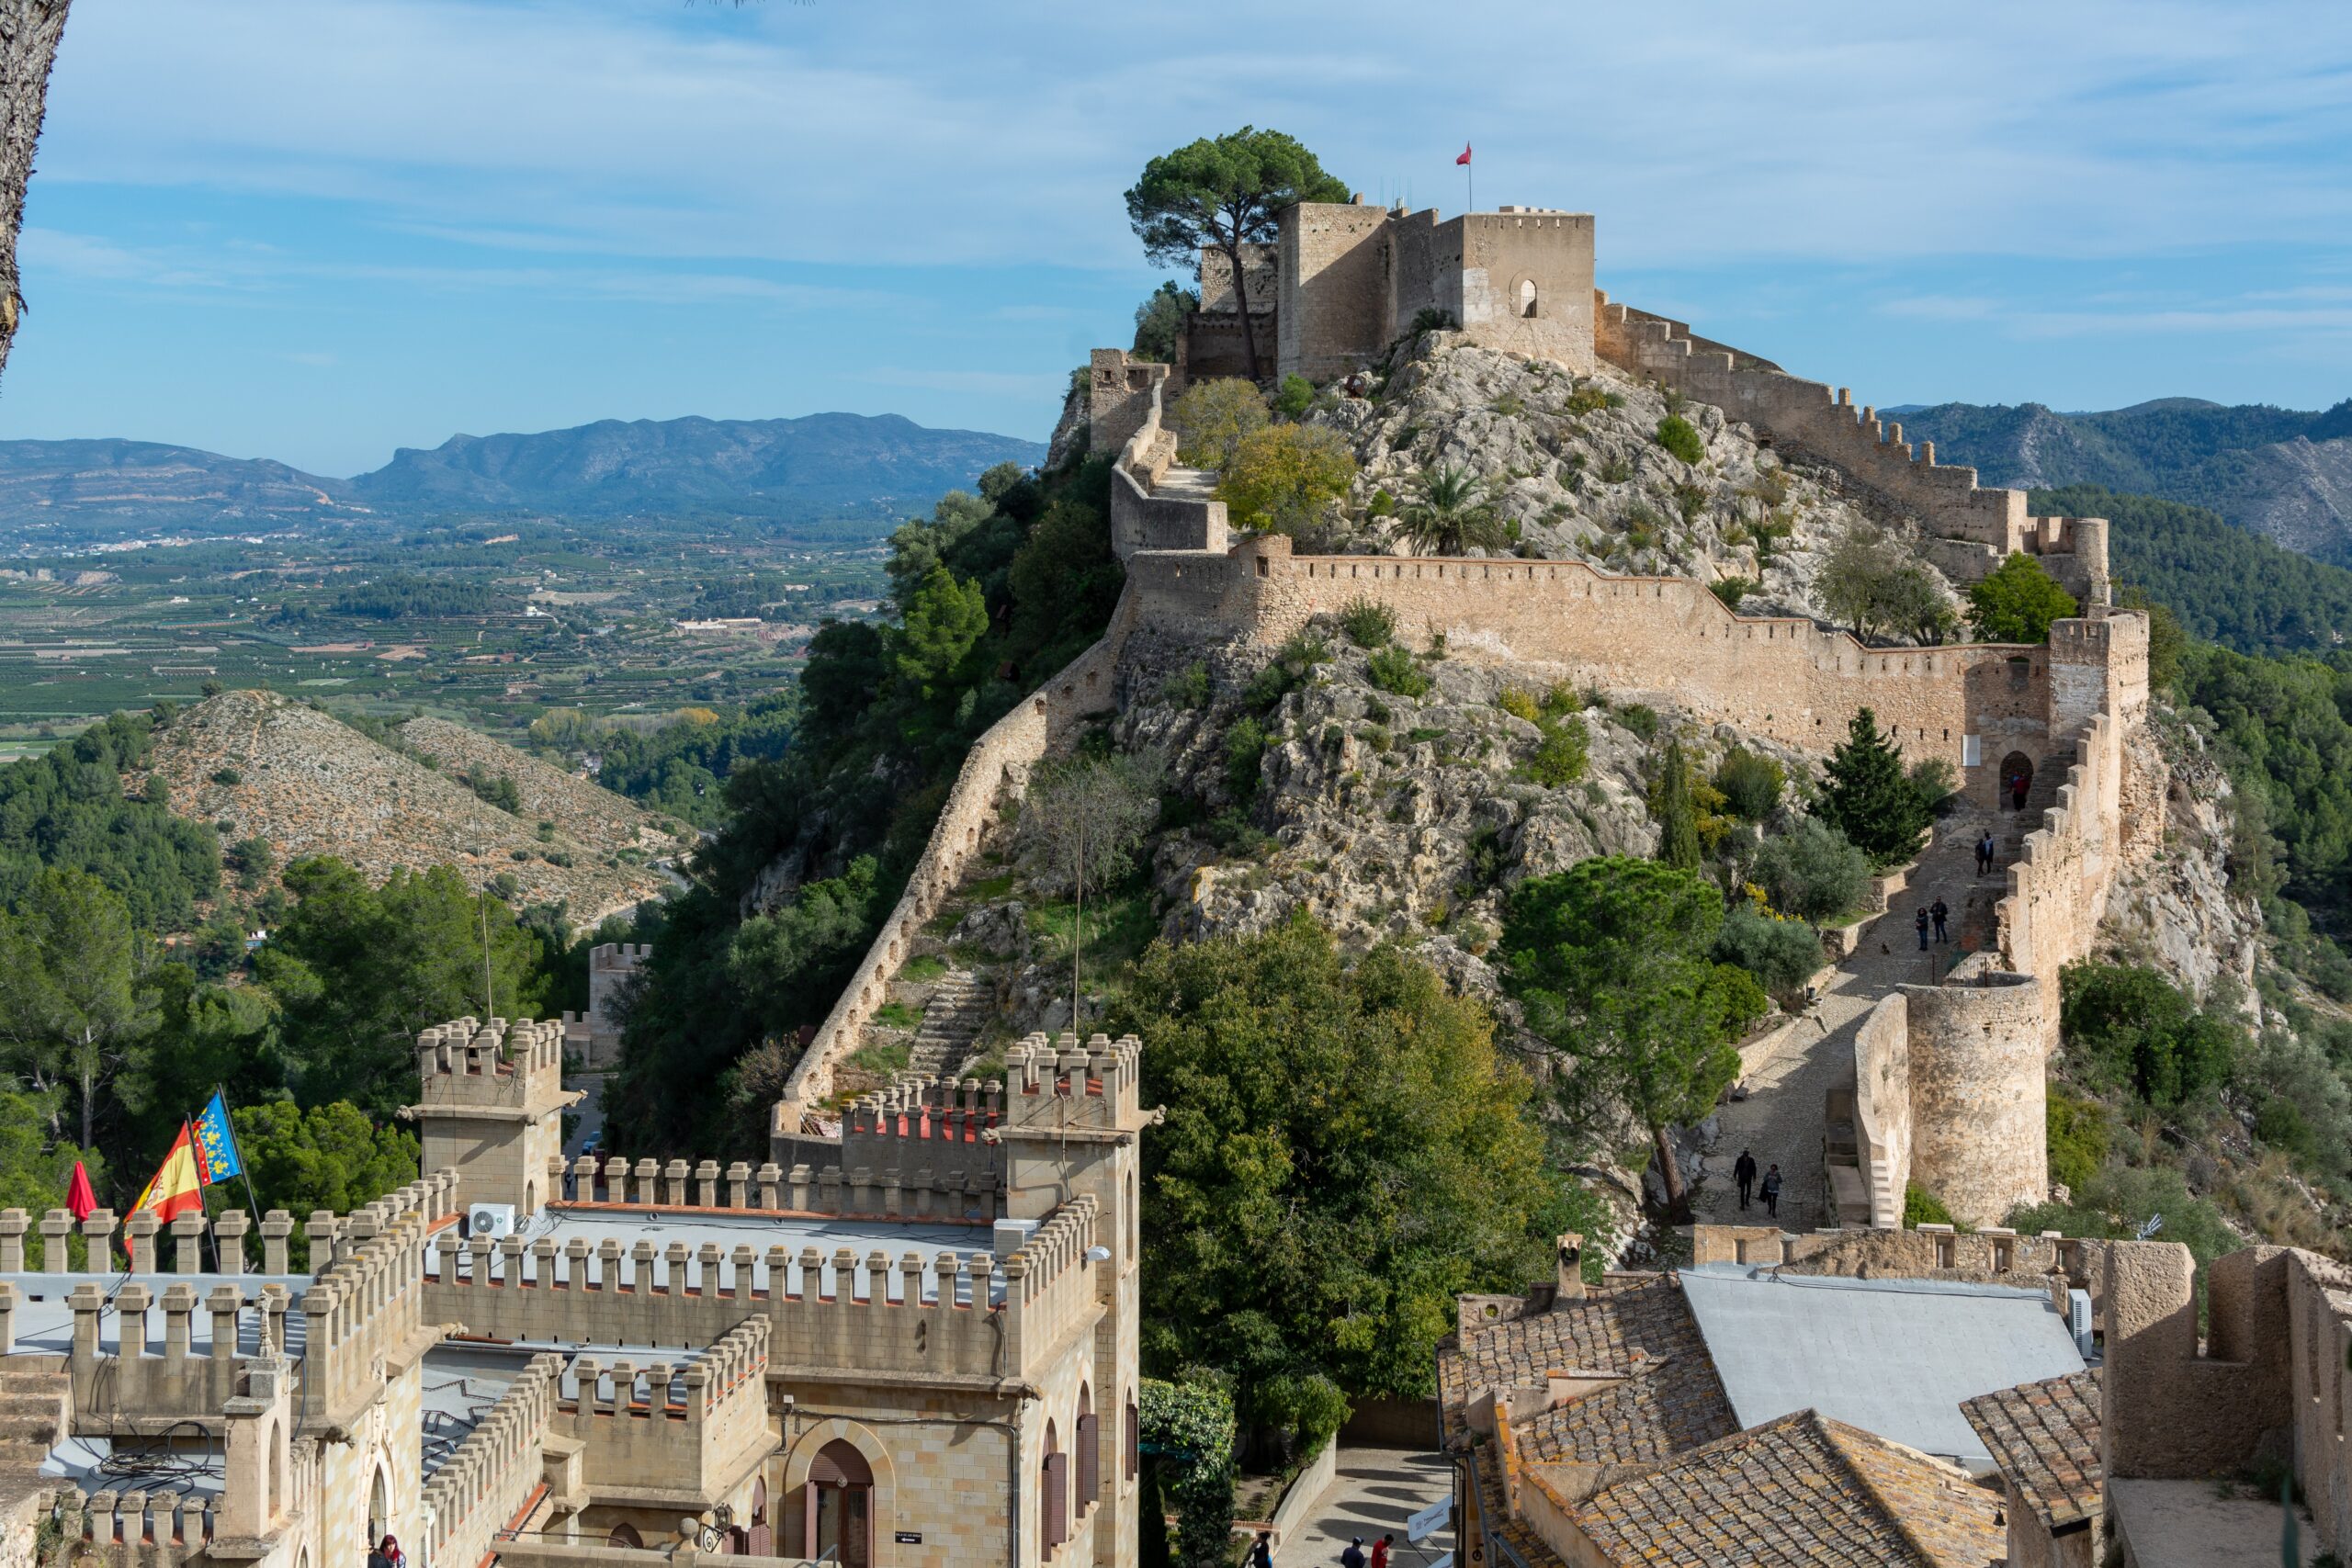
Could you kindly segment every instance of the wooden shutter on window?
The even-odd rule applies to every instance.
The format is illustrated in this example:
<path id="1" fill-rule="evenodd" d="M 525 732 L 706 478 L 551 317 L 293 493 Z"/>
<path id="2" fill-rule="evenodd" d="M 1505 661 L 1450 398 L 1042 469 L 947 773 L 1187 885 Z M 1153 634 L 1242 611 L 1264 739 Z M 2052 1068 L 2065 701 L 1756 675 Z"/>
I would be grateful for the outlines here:
<path id="1" fill-rule="evenodd" d="M 1044 1543 L 1049 1551 L 1069 1540 L 1068 1484 L 1068 1455 L 1054 1452 L 1046 1457 L 1044 1465 L 1044 1487 L 1042 1502 Z"/>
<path id="2" fill-rule="evenodd" d="M 1076 1517 L 1082 1519 L 1099 1498 L 1099 1424 L 1096 1416 L 1090 1414 L 1080 1416 L 1076 1424 L 1077 1492 Z"/>

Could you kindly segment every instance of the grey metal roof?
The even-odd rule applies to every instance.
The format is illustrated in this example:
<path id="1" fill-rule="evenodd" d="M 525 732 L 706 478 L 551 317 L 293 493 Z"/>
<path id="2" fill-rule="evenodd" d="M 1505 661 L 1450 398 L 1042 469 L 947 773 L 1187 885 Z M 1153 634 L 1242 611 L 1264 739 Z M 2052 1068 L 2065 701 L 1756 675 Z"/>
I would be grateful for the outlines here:
<path id="1" fill-rule="evenodd" d="M 1959 1407 L 1963 1401 L 2005 1388 L 2080 1371 L 2085 1361 L 2044 1292 L 2013 1288 L 1917 1279 L 1871 1280 L 1790 1275 L 1735 1264 L 1682 1269 L 1681 1284 L 1739 1423 L 1747 1428 L 1806 1408 L 1982 1472 L 1992 1468 L 1991 1455 Z"/>

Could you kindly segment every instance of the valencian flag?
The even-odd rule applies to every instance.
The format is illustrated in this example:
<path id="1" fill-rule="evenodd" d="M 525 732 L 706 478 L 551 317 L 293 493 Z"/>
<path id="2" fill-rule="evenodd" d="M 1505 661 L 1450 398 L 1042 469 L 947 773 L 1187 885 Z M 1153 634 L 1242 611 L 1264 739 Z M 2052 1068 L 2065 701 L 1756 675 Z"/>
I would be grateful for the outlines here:
<path id="1" fill-rule="evenodd" d="M 186 1122 L 158 1170 L 133 1207 L 133 1212 L 146 1211 L 167 1222 L 184 1213 L 202 1210 L 204 1178 L 196 1143 Z"/>
<path id="2" fill-rule="evenodd" d="M 218 1089 L 194 1123 L 201 1179 L 208 1185 L 243 1175 L 242 1160 L 223 1098 Z"/>

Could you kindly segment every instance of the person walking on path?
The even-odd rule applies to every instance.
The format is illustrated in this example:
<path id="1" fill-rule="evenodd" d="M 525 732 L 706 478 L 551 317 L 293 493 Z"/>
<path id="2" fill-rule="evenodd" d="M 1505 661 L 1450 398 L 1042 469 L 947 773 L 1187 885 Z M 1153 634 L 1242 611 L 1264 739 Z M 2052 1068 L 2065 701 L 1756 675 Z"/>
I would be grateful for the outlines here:
<path id="1" fill-rule="evenodd" d="M 1928 908 L 1922 908 L 1916 912 L 1915 926 L 1917 933 L 1919 952 L 1928 952 L 1929 945 L 1929 931 L 1930 922 Z"/>
<path id="2" fill-rule="evenodd" d="M 1394 1539 L 1392 1534 L 1385 1534 L 1373 1547 L 1370 1558 L 1370 1568 L 1389 1568 L 1389 1561 Z"/>
<path id="3" fill-rule="evenodd" d="M 1977 875 L 1982 876 L 1990 874 L 1996 851 L 1993 836 L 1987 829 L 1983 831 L 1975 847 L 1977 864 Z"/>
<path id="4" fill-rule="evenodd" d="M 1758 1167 L 1749 1150 L 1743 1148 L 1736 1163 L 1734 1172 L 1738 1190 L 1738 1208 L 1744 1212 L 1750 1208 L 1751 1191 L 1757 1178 Z"/>
<path id="5" fill-rule="evenodd" d="M 1340 1562 L 1342 1568 L 1366 1568 L 1366 1558 L 1363 1549 L 1362 1537 L 1351 1538 L 1351 1544 L 1340 1553 Z"/>
<path id="6" fill-rule="evenodd" d="M 1932 921 L 1934 940 L 1937 943 L 1945 943 L 1949 942 L 1947 924 L 1950 913 L 1948 906 L 1939 896 L 1929 908 L 1928 913 Z"/>
<path id="7" fill-rule="evenodd" d="M 1778 1212 L 1777 1207 L 1782 1186 L 1782 1179 L 1777 1163 L 1770 1165 L 1763 1179 L 1760 1189 L 1770 1216 L 1777 1218 Z"/>
<path id="8" fill-rule="evenodd" d="M 1250 1549 L 1247 1558 L 1248 1568 L 1272 1568 L 1271 1542 L 1271 1530 L 1261 1530 Z"/>

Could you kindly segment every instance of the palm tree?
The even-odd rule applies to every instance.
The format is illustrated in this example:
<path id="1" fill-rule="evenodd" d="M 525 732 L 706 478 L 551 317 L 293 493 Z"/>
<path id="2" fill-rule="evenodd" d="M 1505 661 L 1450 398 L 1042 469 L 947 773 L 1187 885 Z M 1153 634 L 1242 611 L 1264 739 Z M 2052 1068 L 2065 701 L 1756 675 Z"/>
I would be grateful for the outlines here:
<path id="1" fill-rule="evenodd" d="M 1399 532 L 1419 548 L 1433 555 L 1460 555 L 1472 547 L 1496 547 L 1506 542 L 1506 532 L 1486 493 L 1486 483 L 1457 464 L 1422 472 L 1417 483 L 1418 499 L 1407 507 L 1399 521 Z"/>

